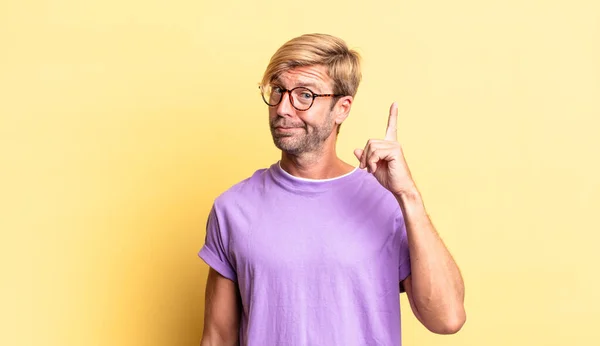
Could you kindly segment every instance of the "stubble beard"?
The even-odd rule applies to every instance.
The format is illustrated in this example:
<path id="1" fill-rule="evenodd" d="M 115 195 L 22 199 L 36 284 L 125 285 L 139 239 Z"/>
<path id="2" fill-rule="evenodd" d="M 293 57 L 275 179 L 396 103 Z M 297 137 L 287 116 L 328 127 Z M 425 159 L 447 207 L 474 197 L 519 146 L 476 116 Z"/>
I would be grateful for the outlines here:
<path id="1" fill-rule="evenodd" d="M 277 134 L 275 131 L 275 125 L 291 126 L 280 121 L 275 124 L 271 122 L 271 132 L 275 146 L 279 149 L 288 154 L 297 156 L 301 154 L 319 151 L 323 146 L 324 143 L 331 134 L 334 128 L 334 121 L 333 123 L 331 113 L 321 126 L 317 127 L 309 127 L 305 124 L 298 126 L 296 126 L 302 130 L 295 130 L 294 133 L 288 134 Z"/>

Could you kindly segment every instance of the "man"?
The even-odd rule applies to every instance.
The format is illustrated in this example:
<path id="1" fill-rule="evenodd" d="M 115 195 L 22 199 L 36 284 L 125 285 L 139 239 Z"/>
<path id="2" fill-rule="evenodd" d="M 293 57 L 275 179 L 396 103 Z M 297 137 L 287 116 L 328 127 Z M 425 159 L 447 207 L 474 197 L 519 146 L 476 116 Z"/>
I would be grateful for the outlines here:
<path id="1" fill-rule="evenodd" d="M 399 294 L 405 291 L 416 318 L 434 333 L 447 334 L 457 332 L 465 322 L 463 282 L 458 268 L 430 221 L 396 138 L 397 106 L 392 103 L 385 139 L 368 141 L 364 149 L 354 150 L 359 163 L 357 168 L 338 159 L 335 148 L 339 127 L 348 116 L 361 78 L 358 54 L 347 47 L 343 40 L 327 35 L 315 34 L 300 36 L 284 44 L 271 59 L 260 87 L 263 99 L 269 105 L 269 119 L 274 143 L 282 152 L 280 161 L 235 185 L 216 199 L 207 222 L 206 242 L 198 255 L 211 267 L 207 281 L 204 331 L 201 346 L 239 345 L 252 346 L 290 345 L 306 346 L 401 345 Z"/>

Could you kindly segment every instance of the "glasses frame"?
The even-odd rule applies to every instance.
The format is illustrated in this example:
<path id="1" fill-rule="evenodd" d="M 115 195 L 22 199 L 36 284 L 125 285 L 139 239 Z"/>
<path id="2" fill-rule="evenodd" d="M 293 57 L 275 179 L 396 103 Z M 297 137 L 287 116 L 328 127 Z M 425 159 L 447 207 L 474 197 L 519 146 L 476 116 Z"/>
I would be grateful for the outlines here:
<path id="1" fill-rule="evenodd" d="M 271 107 L 275 107 L 279 105 L 282 101 L 284 97 L 285 93 L 289 93 L 289 97 L 290 103 L 292 107 L 299 111 L 305 111 L 311 108 L 314 103 L 314 100 L 319 97 L 338 97 L 345 96 L 342 94 L 318 94 L 313 92 L 313 91 L 306 87 L 301 86 L 295 87 L 291 89 L 286 89 L 280 86 L 277 86 L 282 89 L 281 99 L 275 104 L 269 104 L 265 98 L 263 86 L 259 86 L 259 90 L 261 91 L 261 95 L 263 100 L 267 105 Z M 294 103 L 294 99 L 292 96 L 292 92 L 297 89 L 305 89 L 309 91 L 312 95 L 312 99 L 310 104 L 307 108 L 303 109 L 296 107 Z"/>

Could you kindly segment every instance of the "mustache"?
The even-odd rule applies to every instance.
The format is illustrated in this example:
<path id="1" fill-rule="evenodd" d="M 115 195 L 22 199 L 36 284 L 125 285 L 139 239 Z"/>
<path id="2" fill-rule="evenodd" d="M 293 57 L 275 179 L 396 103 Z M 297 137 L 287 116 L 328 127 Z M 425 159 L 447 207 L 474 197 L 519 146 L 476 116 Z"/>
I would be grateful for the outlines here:
<path id="1" fill-rule="evenodd" d="M 294 127 L 301 128 L 305 128 L 305 124 L 303 123 L 294 123 L 283 120 L 277 120 L 270 123 L 271 127 L 271 128 L 282 127 L 287 127 L 285 128 Z"/>

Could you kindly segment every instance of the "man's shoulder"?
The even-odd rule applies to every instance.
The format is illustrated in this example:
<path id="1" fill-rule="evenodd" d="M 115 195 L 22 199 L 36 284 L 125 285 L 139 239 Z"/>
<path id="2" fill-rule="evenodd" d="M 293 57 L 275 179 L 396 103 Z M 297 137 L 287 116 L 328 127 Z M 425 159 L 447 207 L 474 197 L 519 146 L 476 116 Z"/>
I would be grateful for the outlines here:
<path id="1" fill-rule="evenodd" d="M 358 192 L 360 195 L 360 200 L 365 203 L 378 204 L 383 211 L 387 212 L 393 212 L 397 214 L 401 212 L 398 202 L 392 193 L 383 186 L 379 182 L 372 174 L 363 169 L 361 176 L 361 184 Z"/>
<path id="2" fill-rule="evenodd" d="M 362 189 L 367 193 L 375 195 L 385 195 L 389 197 L 391 196 L 391 193 L 383 186 L 378 181 L 373 174 L 369 173 L 365 170 L 360 170 L 361 172 Z"/>
<path id="3" fill-rule="evenodd" d="M 215 205 L 218 205 L 222 207 L 233 204 L 237 204 L 243 201 L 251 200 L 257 197 L 268 183 L 269 179 L 269 168 L 261 168 L 256 170 L 253 174 L 233 185 L 218 196 L 215 200 Z"/>

